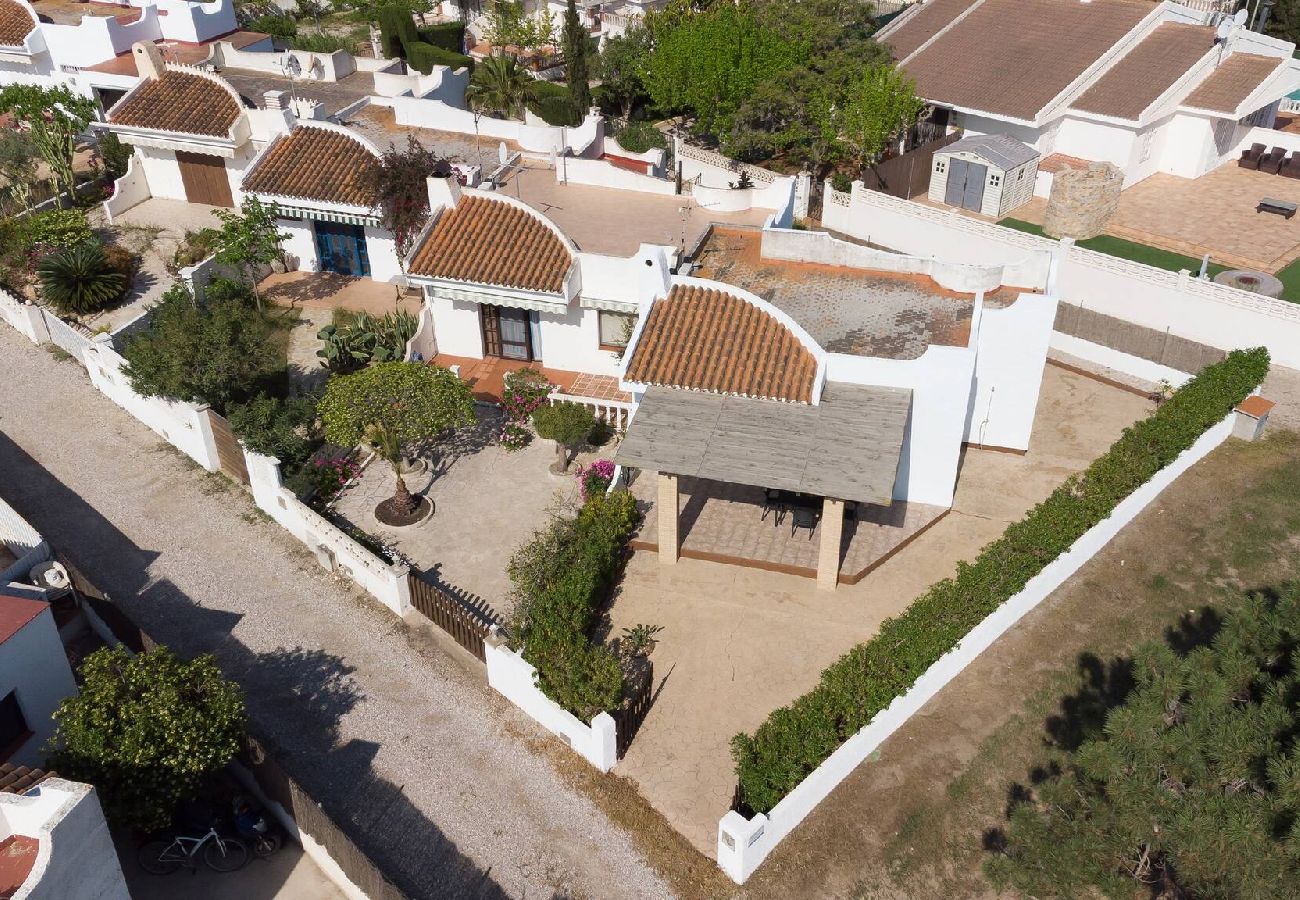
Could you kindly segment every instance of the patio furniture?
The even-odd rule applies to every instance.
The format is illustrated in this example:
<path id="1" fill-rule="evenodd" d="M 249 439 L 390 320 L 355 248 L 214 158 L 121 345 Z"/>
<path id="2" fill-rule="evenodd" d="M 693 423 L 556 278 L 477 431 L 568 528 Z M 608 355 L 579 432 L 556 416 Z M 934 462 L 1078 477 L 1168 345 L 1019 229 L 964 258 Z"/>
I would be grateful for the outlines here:
<path id="1" fill-rule="evenodd" d="M 1287 159 L 1282 165 L 1279 174 L 1287 177 L 1300 179 L 1300 151 L 1293 151 Z"/>
<path id="2" fill-rule="evenodd" d="M 1238 161 L 1239 167 L 1251 169 L 1258 169 L 1266 148 L 1264 144 L 1260 143 L 1254 143 L 1251 147 L 1243 151 Z"/>
<path id="3" fill-rule="evenodd" d="M 1287 219 L 1294 217 L 1297 211 L 1297 204 L 1292 202 L 1271 198 L 1264 198 L 1259 201 L 1256 210 L 1257 214 L 1263 212 L 1267 212 L 1280 215 Z"/>
<path id="4" fill-rule="evenodd" d="M 1274 146 L 1260 161 L 1259 166 L 1260 171 L 1276 175 L 1279 171 L 1282 163 L 1286 156 L 1287 151 L 1283 148 Z"/>
<path id="5" fill-rule="evenodd" d="M 795 536 L 797 530 L 802 528 L 808 530 L 808 539 L 811 540 L 820 518 L 820 512 L 813 506 L 803 504 L 795 506 L 791 511 L 792 515 L 791 538 Z"/>
<path id="6" fill-rule="evenodd" d="M 774 513 L 774 525 L 779 527 L 787 511 L 788 505 L 784 491 L 769 488 L 764 490 L 764 502 L 760 521 L 765 521 L 769 513 Z"/>

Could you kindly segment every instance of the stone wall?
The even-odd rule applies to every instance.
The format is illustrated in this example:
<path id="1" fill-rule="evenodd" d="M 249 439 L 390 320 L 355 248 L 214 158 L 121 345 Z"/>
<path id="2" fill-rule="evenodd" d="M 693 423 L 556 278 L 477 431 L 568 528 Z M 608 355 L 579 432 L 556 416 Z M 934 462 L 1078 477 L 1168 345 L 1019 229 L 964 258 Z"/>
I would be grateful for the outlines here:
<path id="1" fill-rule="evenodd" d="M 1057 172 L 1054 176 L 1043 226 L 1045 235 L 1055 238 L 1068 237 L 1080 240 L 1100 235 L 1118 205 L 1124 176 L 1122 170 L 1112 164 L 1093 162 L 1084 170 L 1068 169 Z"/>

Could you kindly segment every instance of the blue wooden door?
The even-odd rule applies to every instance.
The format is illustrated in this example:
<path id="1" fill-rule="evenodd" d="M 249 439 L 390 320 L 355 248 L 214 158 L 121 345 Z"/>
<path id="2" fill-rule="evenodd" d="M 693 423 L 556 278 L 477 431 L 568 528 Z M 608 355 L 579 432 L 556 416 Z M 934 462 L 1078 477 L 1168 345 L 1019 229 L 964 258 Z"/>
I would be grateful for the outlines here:
<path id="1" fill-rule="evenodd" d="M 351 276 L 370 276 L 370 266 L 363 226 L 332 222 L 316 221 L 314 225 L 321 271 Z"/>

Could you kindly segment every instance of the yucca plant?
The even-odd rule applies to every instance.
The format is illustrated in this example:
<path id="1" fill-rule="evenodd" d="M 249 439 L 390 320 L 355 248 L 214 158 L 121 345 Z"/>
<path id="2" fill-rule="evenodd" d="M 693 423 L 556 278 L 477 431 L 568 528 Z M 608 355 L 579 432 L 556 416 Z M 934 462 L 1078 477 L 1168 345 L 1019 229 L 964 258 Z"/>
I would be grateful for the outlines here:
<path id="1" fill-rule="evenodd" d="M 98 311 L 121 297 L 126 288 L 126 279 L 124 275 L 111 269 L 102 246 L 96 243 L 86 242 L 51 253 L 39 263 L 37 269 L 44 299 L 62 314 L 85 314 Z"/>

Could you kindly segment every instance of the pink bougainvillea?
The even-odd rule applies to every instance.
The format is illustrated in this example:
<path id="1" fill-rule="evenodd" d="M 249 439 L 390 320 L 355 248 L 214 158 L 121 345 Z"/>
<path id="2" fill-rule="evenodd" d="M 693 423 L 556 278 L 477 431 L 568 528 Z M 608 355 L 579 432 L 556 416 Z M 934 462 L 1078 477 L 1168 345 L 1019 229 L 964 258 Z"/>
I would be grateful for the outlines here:
<path id="1" fill-rule="evenodd" d="M 605 493 L 614 477 L 615 465 L 610 459 L 597 459 L 588 467 L 579 466 L 575 474 L 579 482 L 581 496 L 584 504 L 592 497 Z"/>

